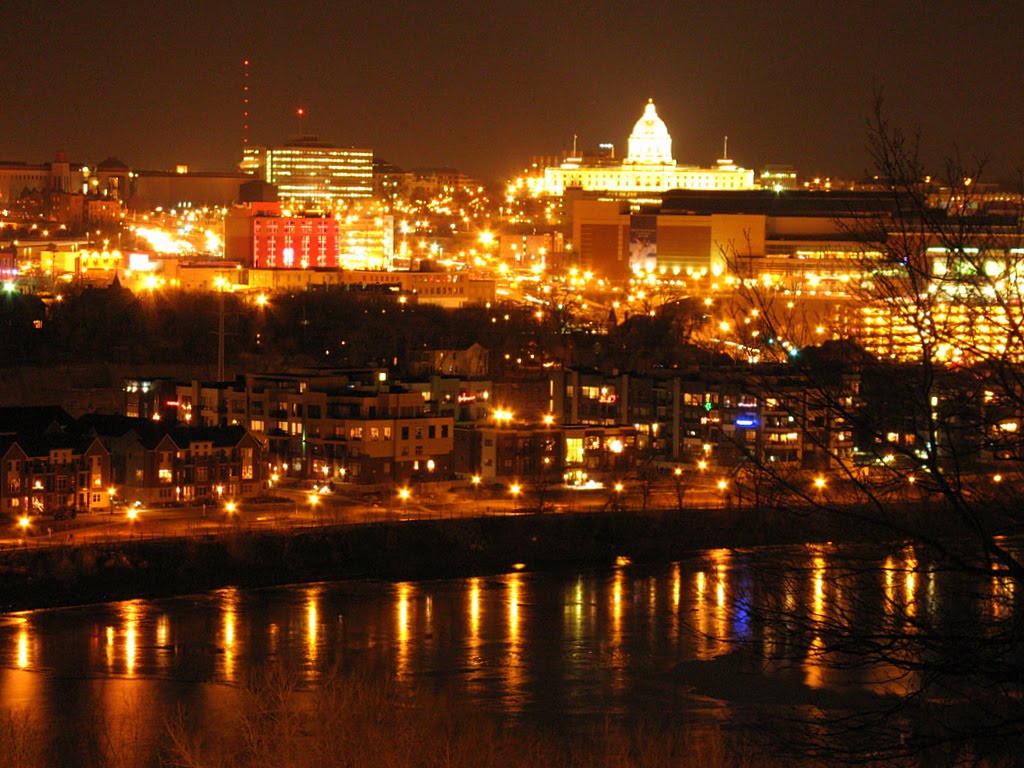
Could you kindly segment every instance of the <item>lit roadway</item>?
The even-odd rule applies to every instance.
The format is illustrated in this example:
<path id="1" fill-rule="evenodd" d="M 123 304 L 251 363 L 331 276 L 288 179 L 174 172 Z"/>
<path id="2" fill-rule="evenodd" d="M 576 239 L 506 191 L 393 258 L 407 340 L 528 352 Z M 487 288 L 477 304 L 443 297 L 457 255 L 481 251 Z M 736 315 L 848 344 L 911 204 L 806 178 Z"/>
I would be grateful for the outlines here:
<path id="1" fill-rule="evenodd" d="M 466 489 L 456 492 L 423 492 L 414 486 L 405 500 L 397 494 L 383 494 L 377 501 L 361 493 L 350 495 L 344 487 L 337 492 L 317 494 L 297 488 L 275 489 L 273 501 L 212 501 L 204 505 L 140 508 L 131 520 L 125 507 L 82 514 L 73 520 L 58 520 L 48 517 L 33 517 L 25 529 L 15 520 L 0 535 L 0 547 L 47 546 L 129 540 L 135 538 L 197 537 L 222 535 L 238 530 L 299 530 L 326 526 L 523 514 L 537 508 L 536 494 L 524 491 L 515 497 L 508 491 Z M 580 491 L 551 490 L 545 500 L 545 513 L 556 513 L 624 509 L 639 510 L 642 501 L 636 484 L 618 494 L 611 488 Z M 727 500 L 726 495 L 713 488 L 686 489 L 683 506 L 701 508 L 722 506 Z M 647 509 L 674 509 L 679 505 L 675 487 L 657 486 L 649 495 Z"/>

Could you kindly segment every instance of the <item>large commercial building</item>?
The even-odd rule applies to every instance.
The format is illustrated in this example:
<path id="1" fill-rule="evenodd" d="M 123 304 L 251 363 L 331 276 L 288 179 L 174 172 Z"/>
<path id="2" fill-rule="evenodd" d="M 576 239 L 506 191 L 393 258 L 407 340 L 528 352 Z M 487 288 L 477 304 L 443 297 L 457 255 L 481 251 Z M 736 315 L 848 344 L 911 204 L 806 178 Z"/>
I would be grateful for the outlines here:
<path id="1" fill-rule="evenodd" d="M 232 207 L 225 218 L 225 257 L 237 261 L 250 268 L 290 269 L 337 268 L 341 266 L 339 259 L 339 223 L 331 216 L 282 216 L 280 203 L 258 202 Z"/>
<path id="2" fill-rule="evenodd" d="M 677 165 L 672 153 L 672 139 L 664 122 L 658 115 L 653 101 L 649 101 L 642 116 L 636 123 L 628 141 L 629 153 L 621 164 L 588 161 L 581 157 L 568 158 L 561 165 L 545 168 L 543 179 L 543 193 L 559 197 L 568 189 L 573 188 L 630 195 L 657 195 L 672 189 L 729 190 L 753 189 L 754 185 L 754 172 L 737 166 L 728 158 L 718 160 L 716 167 L 706 168 L 690 165 Z"/>
<path id="3" fill-rule="evenodd" d="M 727 272 L 730 265 L 742 261 L 746 270 L 777 274 L 815 272 L 819 278 L 839 281 L 841 274 L 848 274 L 853 260 L 864 256 L 867 246 L 856 235 L 871 230 L 872 222 L 886 220 L 895 204 L 892 194 L 877 192 L 821 192 L 753 190 L 730 192 L 675 191 L 664 194 L 660 205 L 637 205 L 615 200 L 579 200 L 574 203 L 572 232 L 582 266 L 614 279 L 645 271 L 671 275 L 708 274 L 716 277 Z"/>
<path id="4" fill-rule="evenodd" d="M 248 146 L 244 151 L 242 170 L 256 175 L 277 186 L 281 200 L 309 206 L 332 206 L 339 201 L 373 197 L 373 154 L 371 149 L 343 148 L 321 141 L 315 136 L 301 136 L 280 147 Z"/>

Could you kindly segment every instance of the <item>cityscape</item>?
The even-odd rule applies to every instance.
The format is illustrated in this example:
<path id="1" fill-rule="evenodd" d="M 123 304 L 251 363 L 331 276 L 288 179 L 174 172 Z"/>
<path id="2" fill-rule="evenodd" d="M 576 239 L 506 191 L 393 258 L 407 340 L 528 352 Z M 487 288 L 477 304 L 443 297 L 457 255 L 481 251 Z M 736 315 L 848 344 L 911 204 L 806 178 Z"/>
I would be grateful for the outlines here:
<path id="1" fill-rule="evenodd" d="M 924 102 L 936 75 L 929 41 L 899 37 L 917 16 L 893 9 L 873 62 L 840 49 L 869 35 L 869 19 L 779 17 L 723 33 L 737 44 L 777 43 L 742 84 L 732 63 L 695 84 L 666 28 L 696 21 L 687 9 L 657 10 L 622 29 L 623 42 L 652 43 L 652 72 L 613 72 L 586 47 L 614 39 L 591 19 L 605 4 L 572 12 L 525 3 L 508 10 L 507 29 L 473 9 L 377 7 L 357 24 L 344 9 L 262 10 L 310 48 L 287 57 L 250 18 L 222 41 L 210 36 L 226 7 L 132 18 L 71 8 L 57 39 L 104 24 L 138 55 L 138 72 L 123 73 L 93 50 L 60 76 L 26 37 L 11 49 L 8 136 L 0 139 L 0 740 L 12 766 L 901 766 L 1016 766 L 1024 723 L 1024 588 L 1024 202 L 1015 103 L 986 127 L 991 104 L 1008 100 L 986 77 L 1007 50 L 1020 12 L 1000 9 L 982 22 L 942 3 L 923 27 L 936 41 L 963 34 L 962 75 Z M 378 69 L 324 63 L 311 45 L 344 16 L 349 52 L 387 51 Z M 835 53 L 822 73 L 788 49 L 813 22 Z M 60 124 L 25 94 L 52 87 L 76 115 Z M 767 78 L 789 85 L 776 104 L 734 106 Z M 517 70 L 494 51 L 514 40 L 535 54 Z M 579 24 L 558 50 L 546 49 L 545 24 Z M 746 17 L 717 8 L 704 19 L 712 28 Z M 158 42 L 182 49 L 165 61 L 143 49 Z M 69 95 L 94 86 L 103 108 Z M 36 9 L 12 7 L 10 22 L 24 25 Z M 202 38 L 210 57 L 179 61 Z M 413 34 L 436 21 L 437 41 Z"/>

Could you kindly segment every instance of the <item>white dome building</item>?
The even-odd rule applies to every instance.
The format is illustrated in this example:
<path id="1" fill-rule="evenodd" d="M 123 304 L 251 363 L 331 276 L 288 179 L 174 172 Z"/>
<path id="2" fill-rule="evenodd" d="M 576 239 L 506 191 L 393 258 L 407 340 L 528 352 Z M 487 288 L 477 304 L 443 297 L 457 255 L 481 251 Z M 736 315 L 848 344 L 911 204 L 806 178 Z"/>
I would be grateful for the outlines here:
<path id="1" fill-rule="evenodd" d="M 664 122 L 657 114 L 653 99 L 649 99 L 642 116 L 636 123 L 628 141 L 628 154 L 624 162 L 626 164 L 638 164 L 675 165 L 671 149 L 672 139 Z"/>
<path id="2" fill-rule="evenodd" d="M 729 159 L 719 159 L 715 167 L 706 168 L 690 165 L 677 165 L 672 153 L 672 138 L 663 120 L 659 117 L 653 100 L 649 100 L 628 139 L 628 155 L 621 164 L 589 164 L 578 158 L 569 158 L 559 166 L 545 168 L 543 190 L 547 195 L 562 196 L 568 188 L 616 193 L 633 196 L 656 195 L 670 189 L 739 190 L 754 188 L 754 171 L 735 166 Z"/>

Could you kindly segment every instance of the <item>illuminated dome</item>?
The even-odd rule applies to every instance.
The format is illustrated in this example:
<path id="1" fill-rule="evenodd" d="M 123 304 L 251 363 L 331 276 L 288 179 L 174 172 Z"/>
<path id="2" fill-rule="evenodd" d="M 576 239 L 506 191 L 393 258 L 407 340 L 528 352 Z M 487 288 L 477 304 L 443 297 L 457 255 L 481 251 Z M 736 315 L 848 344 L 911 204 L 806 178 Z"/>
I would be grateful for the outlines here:
<path id="1" fill-rule="evenodd" d="M 630 164 L 648 164 L 675 165 L 671 148 L 672 140 L 665 124 L 658 115 L 653 100 L 649 100 L 642 116 L 636 123 L 628 141 L 628 153 L 625 163 Z"/>

